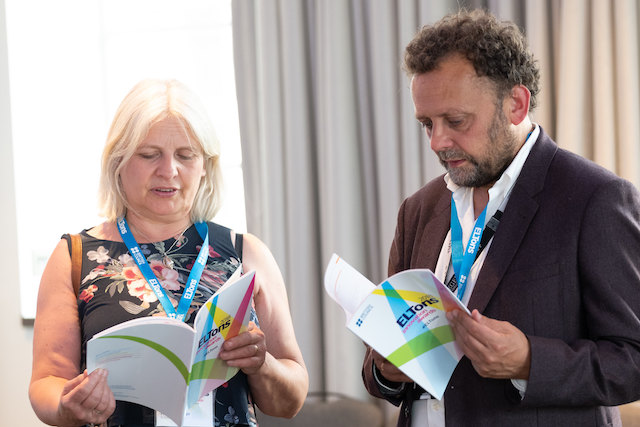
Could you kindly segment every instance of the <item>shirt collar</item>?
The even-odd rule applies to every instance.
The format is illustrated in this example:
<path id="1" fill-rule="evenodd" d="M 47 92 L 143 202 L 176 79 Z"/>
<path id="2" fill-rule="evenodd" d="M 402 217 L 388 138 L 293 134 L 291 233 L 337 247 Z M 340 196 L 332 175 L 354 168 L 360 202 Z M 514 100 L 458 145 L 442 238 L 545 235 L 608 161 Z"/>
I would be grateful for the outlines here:
<path id="1" fill-rule="evenodd" d="M 539 137 L 540 131 L 540 127 L 534 123 L 534 128 L 527 138 L 525 142 L 510 164 L 493 186 L 489 190 L 489 201 L 487 209 L 487 221 L 501 206 L 503 209 L 511 190 L 516 181 L 533 146 Z M 459 201 L 464 203 L 472 200 L 473 188 L 459 186 L 452 181 L 448 172 L 444 177 L 448 189 L 453 193 L 456 203 L 459 207 Z"/>

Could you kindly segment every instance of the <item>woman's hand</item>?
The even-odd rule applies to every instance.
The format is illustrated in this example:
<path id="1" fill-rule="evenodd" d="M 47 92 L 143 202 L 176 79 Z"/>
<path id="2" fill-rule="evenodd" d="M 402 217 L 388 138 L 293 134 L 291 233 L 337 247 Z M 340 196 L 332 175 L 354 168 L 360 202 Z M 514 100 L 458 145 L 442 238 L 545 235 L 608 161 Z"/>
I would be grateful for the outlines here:
<path id="1" fill-rule="evenodd" d="M 261 368 L 265 361 L 267 347 L 264 333 L 254 322 L 250 322 L 248 330 L 230 339 L 223 344 L 221 352 L 219 354 L 219 358 L 225 361 L 230 366 L 239 368 L 248 375 L 255 374 Z"/>
<path id="2" fill-rule="evenodd" d="M 98 369 L 90 374 L 81 370 L 81 330 L 76 293 L 71 282 L 71 261 L 66 241 L 61 239 L 51 256 L 43 273 L 39 290 L 37 312 L 34 325 L 33 354 L 33 364 L 29 395 L 34 411 L 40 420 L 49 425 L 66 426 L 76 426 L 88 423 L 103 423 L 113 412 L 115 408 L 114 397 L 107 383 L 106 371 Z"/>
<path id="3" fill-rule="evenodd" d="M 107 371 L 103 369 L 98 369 L 89 374 L 85 371 L 76 377 L 66 382 L 63 387 L 58 408 L 58 415 L 60 420 L 71 425 L 84 424 L 89 423 L 100 424 L 106 421 L 115 409 L 115 399 L 107 383 Z"/>
<path id="4" fill-rule="evenodd" d="M 243 271 L 256 271 L 254 289 L 254 304 L 260 327 L 253 325 L 245 332 L 224 343 L 220 357 L 231 365 L 241 368 L 247 375 L 253 400 L 264 414 L 273 416 L 291 418 L 299 411 L 305 400 L 308 390 L 308 376 L 301 352 L 296 341 L 285 285 L 277 264 L 268 248 L 256 236 L 246 233 L 243 237 Z M 280 398 L 274 399 L 274 394 Z"/>

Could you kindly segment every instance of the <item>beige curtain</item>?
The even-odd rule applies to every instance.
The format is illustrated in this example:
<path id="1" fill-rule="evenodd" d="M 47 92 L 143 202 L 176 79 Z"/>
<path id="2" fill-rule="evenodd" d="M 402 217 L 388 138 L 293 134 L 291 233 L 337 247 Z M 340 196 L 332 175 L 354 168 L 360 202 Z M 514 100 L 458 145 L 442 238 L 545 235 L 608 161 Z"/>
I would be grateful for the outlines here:
<path id="1" fill-rule="evenodd" d="M 640 114 L 638 4 L 637 0 L 562 0 L 564 1 L 527 2 L 525 27 L 533 52 L 541 62 L 543 73 L 543 96 L 540 108 L 533 116 L 554 137 L 560 146 L 591 159 L 640 187 Z"/>
<path id="2" fill-rule="evenodd" d="M 432 22 L 460 6 L 488 8 L 502 18 L 514 21 L 524 29 L 542 69 L 542 91 L 534 118 L 564 147 L 594 160 L 638 185 L 640 181 L 638 34 L 638 13 L 636 0 L 522 0 L 518 1 L 392 0 L 233 0 L 234 49 L 249 231 L 261 237 L 273 251 L 287 283 L 296 334 L 310 372 L 310 392 L 338 392 L 355 397 L 367 398 L 359 376 L 363 345 L 346 330 L 344 314 L 324 293 L 322 282 L 324 267 L 335 251 L 376 283 L 385 276 L 388 251 L 395 227 L 397 209 L 402 199 L 442 172 L 415 120 L 406 78 L 400 68 L 403 48 L 420 26 Z"/>

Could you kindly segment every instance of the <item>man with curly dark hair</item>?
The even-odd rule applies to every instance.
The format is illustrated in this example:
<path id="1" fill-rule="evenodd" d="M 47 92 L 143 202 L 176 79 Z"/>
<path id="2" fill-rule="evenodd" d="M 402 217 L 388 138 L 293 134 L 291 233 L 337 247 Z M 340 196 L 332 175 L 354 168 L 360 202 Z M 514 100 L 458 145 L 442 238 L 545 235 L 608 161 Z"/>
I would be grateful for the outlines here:
<path id="1" fill-rule="evenodd" d="M 457 310 L 447 313 L 459 348 L 464 353 L 449 382 L 442 401 L 432 397 L 398 369 L 373 350 L 367 349 L 362 372 L 368 392 L 402 406 L 398 426 L 621 426 L 617 406 L 640 398 L 640 193 L 631 183 L 579 156 L 561 149 L 529 115 L 539 91 L 539 71 L 519 28 L 482 11 L 460 11 L 422 29 L 405 49 L 405 68 L 410 78 L 415 113 L 446 172 L 403 201 L 389 258 L 389 275 L 411 268 L 430 268 L 468 306 L 471 316 Z"/>

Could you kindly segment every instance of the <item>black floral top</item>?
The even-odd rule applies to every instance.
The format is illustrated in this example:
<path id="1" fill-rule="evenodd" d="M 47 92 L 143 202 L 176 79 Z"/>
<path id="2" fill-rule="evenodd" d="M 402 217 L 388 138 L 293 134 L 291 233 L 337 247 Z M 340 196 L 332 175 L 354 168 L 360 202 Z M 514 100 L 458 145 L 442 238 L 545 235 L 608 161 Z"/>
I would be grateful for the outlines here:
<path id="1" fill-rule="evenodd" d="M 152 289 L 142 275 L 124 243 L 120 241 L 101 240 L 90 236 L 85 229 L 81 234 L 83 246 L 83 254 L 81 280 L 78 298 L 78 306 L 82 338 L 82 363 L 85 364 L 86 343 L 95 334 L 124 321 L 146 316 L 166 316 L 165 312 Z M 140 244 L 141 250 L 175 308 L 183 293 L 188 276 L 201 248 L 203 241 L 193 224 L 179 241 L 171 239 L 151 244 Z M 233 273 L 242 264 L 231 240 L 229 229 L 214 223 L 209 223 L 209 257 L 194 298 L 186 317 L 186 323 L 192 326 L 197 311 Z M 241 370 L 227 383 L 215 390 L 213 426 L 258 426 L 246 376 Z M 154 410 L 128 402 L 116 401 L 116 410 L 109 420 L 109 425 L 138 424 L 154 426 Z M 252 321 L 258 322 L 252 309 Z M 172 262 L 163 261 L 165 254 Z M 69 235 L 63 235 L 66 240 L 70 242 Z"/>

